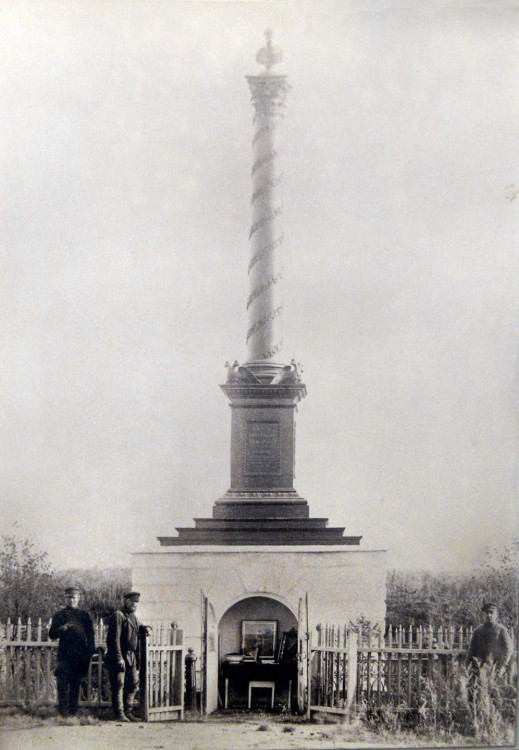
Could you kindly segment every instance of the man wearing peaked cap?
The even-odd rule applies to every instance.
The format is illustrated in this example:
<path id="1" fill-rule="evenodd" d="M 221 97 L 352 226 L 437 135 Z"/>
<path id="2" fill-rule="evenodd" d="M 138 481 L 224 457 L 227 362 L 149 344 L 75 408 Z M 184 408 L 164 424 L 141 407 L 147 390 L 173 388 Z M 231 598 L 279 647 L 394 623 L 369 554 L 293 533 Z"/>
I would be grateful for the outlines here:
<path id="1" fill-rule="evenodd" d="M 124 602 L 121 609 L 113 613 L 108 620 L 106 664 L 109 672 L 114 720 L 124 722 L 140 720 L 132 714 L 135 695 L 139 682 L 139 635 L 143 628 L 135 614 L 140 597 L 139 592 L 131 591 L 123 595 Z"/>
<path id="2" fill-rule="evenodd" d="M 480 667 L 484 665 L 495 665 L 498 673 L 502 674 L 512 655 L 512 641 L 505 627 L 498 622 L 498 606 L 492 602 L 486 602 L 481 608 L 484 615 L 484 622 L 475 628 L 467 655 L 467 664 L 473 677 L 479 675 Z"/>
<path id="3" fill-rule="evenodd" d="M 80 597 L 80 589 L 76 586 L 69 586 L 64 591 L 66 607 L 60 610 L 53 616 L 49 633 L 50 639 L 59 639 L 55 674 L 57 682 L 58 704 L 58 711 L 61 716 L 76 715 L 78 710 L 79 696 L 81 679 L 87 674 L 91 658 L 95 650 L 95 642 L 93 625 L 89 614 L 85 611 L 78 608 Z"/>

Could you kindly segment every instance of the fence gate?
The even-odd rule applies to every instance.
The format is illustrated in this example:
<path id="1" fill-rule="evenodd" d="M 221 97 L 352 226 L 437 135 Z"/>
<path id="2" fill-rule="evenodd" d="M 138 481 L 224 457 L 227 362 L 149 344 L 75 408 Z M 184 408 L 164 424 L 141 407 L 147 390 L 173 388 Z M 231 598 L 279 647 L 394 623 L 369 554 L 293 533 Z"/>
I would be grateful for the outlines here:
<path id="1" fill-rule="evenodd" d="M 166 628 L 162 625 L 151 629 L 141 635 L 140 699 L 141 707 L 141 716 L 144 721 L 165 721 L 175 719 L 183 719 L 184 713 L 184 661 L 183 632 L 176 627 Z"/>
<path id="2" fill-rule="evenodd" d="M 317 712 L 337 714 L 347 718 L 352 716 L 354 710 L 357 673 L 357 635 L 349 631 L 346 626 L 320 625 L 317 628 L 317 644 L 311 646 L 310 691 L 310 705 L 309 712 Z"/>

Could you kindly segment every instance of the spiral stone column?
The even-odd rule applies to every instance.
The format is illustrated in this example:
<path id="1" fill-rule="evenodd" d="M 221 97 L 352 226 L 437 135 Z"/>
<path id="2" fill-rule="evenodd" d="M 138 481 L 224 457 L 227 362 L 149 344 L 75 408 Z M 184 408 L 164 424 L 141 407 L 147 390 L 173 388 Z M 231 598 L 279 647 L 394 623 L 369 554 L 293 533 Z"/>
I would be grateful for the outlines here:
<path id="1" fill-rule="evenodd" d="M 278 168 L 279 146 L 278 130 L 282 119 L 287 87 L 286 76 L 272 74 L 270 68 L 281 60 L 281 51 L 272 46 L 271 33 L 266 31 L 267 45 L 258 52 L 256 60 L 266 68 L 264 73 L 247 77 L 255 110 L 254 123 L 251 212 L 249 277 L 247 348 L 247 359 L 249 363 L 273 359 L 282 349 L 281 325 L 283 306 L 281 291 L 282 271 L 280 252 L 283 241 L 281 188 L 282 176 Z"/>

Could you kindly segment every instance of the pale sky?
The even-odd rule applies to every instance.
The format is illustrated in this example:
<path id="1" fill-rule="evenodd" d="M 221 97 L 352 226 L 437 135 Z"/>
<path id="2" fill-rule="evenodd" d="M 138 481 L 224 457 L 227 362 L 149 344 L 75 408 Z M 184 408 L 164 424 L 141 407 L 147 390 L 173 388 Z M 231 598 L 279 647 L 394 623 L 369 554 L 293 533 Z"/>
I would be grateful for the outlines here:
<path id="1" fill-rule="evenodd" d="M 308 393 L 297 414 L 296 486 L 315 516 L 326 516 L 350 535 L 363 534 L 362 548 L 388 548 L 390 567 L 466 568 L 516 533 L 517 499 L 518 290 L 518 6 L 517 2 L 424 1 L 202 2 L 92 0 L 30 1 L 0 1 L 2 202 L 1 355 L 1 532 L 31 536 L 58 567 L 130 565 L 129 552 L 159 549 L 156 539 L 211 513 L 213 504 L 230 486 L 230 408 L 218 385 L 225 380 L 224 360 L 245 359 L 252 109 L 245 75 L 260 72 L 254 57 L 271 26 L 291 85 L 283 127 L 285 187 L 285 361 L 302 361 Z"/>

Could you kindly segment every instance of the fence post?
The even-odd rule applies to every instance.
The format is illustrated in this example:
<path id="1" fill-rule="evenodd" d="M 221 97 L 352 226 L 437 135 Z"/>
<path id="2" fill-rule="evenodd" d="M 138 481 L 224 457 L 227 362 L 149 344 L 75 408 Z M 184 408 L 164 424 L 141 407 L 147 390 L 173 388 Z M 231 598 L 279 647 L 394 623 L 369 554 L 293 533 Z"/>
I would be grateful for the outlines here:
<path id="1" fill-rule="evenodd" d="M 142 720 L 146 722 L 149 721 L 149 709 L 148 686 L 148 646 L 147 642 L 148 634 L 148 629 L 145 627 L 141 627 L 139 634 L 140 664 L 139 679 L 139 687 L 140 709 Z"/>
<path id="2" fill-rule="evenodd" d="M 186 703 L 189 710 L 197 711 L 196 690 L 196 670 L 195 666 L 197 658 L 192 647 L 190 647 L 184 659 L 185 663 L 186 695 Z"/>
<path id="3" fill-rule="evenodd" d="M 350 632 L 349 635 L 347 649 L 348 670 L 347 679 L 347 693 L 346 714 L 347 720 L 351 720 L 355 717 L 356 704 L 357 674 L 358 638 L 356 633 Z"/>

